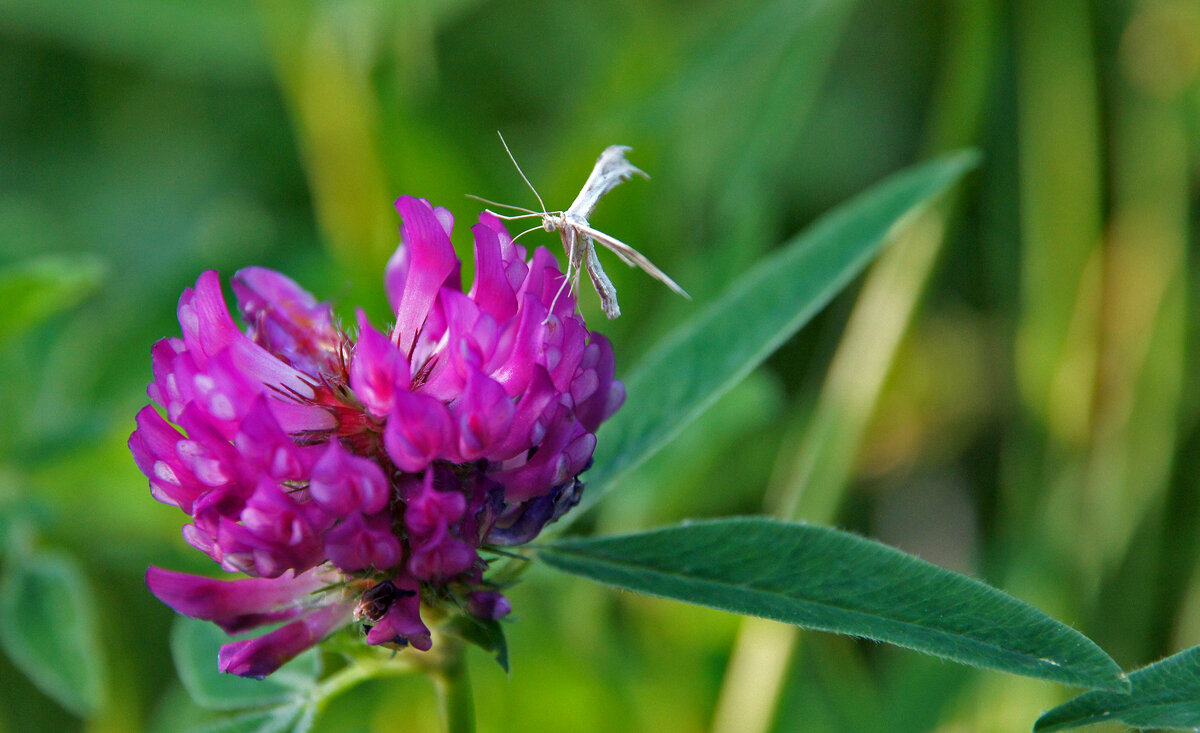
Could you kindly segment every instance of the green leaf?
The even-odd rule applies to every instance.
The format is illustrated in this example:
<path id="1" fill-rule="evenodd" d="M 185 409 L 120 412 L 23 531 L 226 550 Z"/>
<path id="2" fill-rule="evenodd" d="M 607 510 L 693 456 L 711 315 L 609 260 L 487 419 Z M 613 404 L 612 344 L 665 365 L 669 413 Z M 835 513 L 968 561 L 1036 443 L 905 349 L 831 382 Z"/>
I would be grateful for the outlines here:
<path id="1" fill-rule="evenodd" d="M 104 267 L 96 257 L 81 255 L 46 255 L 7 266 L 0 270 L 0 302 L 5 305 L 0 311 L 0 349 L 20 333 L 61 311 L 71 308 L 97 288 L 104 276 Z"/>
<path id="2" fill-rule="evenodd" d="M 29 551 L 11 553 L 0 588 L 0 644 L 17 667 L 41 690 L 71 712 L 85 717 L 99 709 L 105 698 L 105 672 L 99 642 L 100 637 L 93 613 L 96 603 L 78 563 L 66 555 L 58 552 Z"/>
<path id="3" fill-rule="evenodd" d="M 36 497 L 28 496 L 4 496 L 3 492 L 6 476 L 0 473 L 0 559 L 2 561 L 11 544 L 15 547 L 24 544 L 31 538 L 38 528 L 43 527 L 50 523 L 51 513 L 45 502 Z"/>
<path id="4" fill-rule="evenodd" d="M 787 340 L 863 269 L 902 220 L 949 187 L 976 164 L 977 156 L 971 151 L 942 156 L 898 174 L 829 213 L 789 243 L 733 282 L 721 297 L 665 337 L 624 381 L 627 393 L 626 407 L 605 424 L 596 450 L 594 467 L 586 474 L 590 486 L 583 499 L 583 506 L 563 519 L 578 516 L 612 486 L 617 479 L 652 455 Z"/>
<path id="5" fill-rule="evenodd" d="M 506 638 L 502 626 L 498 621 L 489 619 L 481 619 L 464 614 L 457 617 L 446 626 L 445 630 L 468 642 L 480 647 L 485 651 L 494 654 L 497 662 L 506 673 L 510 672 Z"/>
<path id="6" fill-rule="evenodd" d="M 300 715 L 294 720 L 289 733 L 308 733 L 312 730 L 318 711 L 318 702 L 314 699 L 311 700 L 301 708 Z"/>
<path id="7" fill-rule="evenodd" d="M 222 673 L 218 670 L 218 650 L 224 643 L 256 634 L 230 637 L 213 624 L 180 616 L 171 631 L 171 648 L 176 668 L 182 683 L 197 704 L 207 708 L 219 710 L 236 710 L 307 699 L 315 687 L 320 668 L 316 649 L 310 650 L 288 663 L 264 680 L 255 680 Z"/>
<path id="8" fill-rule="evenodd" d="M 145 0 L 107 0 L 104 12 L 96 4 L 77 0 L 8 0 L 0 4 L 0 24 L 16 37 L 67 48 L 75 53 L 152 69 L 156 71 L 211 80 L 215 78 L 230 82 L 256 81 L 269 77 L 269 56 L 255 23 L 254 6 L 234 0 L 210 0 L 199 3 L 164 3 Z M 64 23 L 62 18 L 72 18 L 74 22 Z"/>
<path id="9" fill-rule="evenodd" d="M 1085 693 L 1042 715 L 1035 725 L 1034 731 L 1058 731 L 1096 723 L 1118 721 L 1132 727 L 1189 730 L 1200 728 L 1200 646 L 1189 649 L 1128 674 L 1131 690 L 1124 694 L 1099 690 Z"/>
<path id="10" fill-rule="evenodd" d="M 265 709 L 257 709 L 208 721 L 202 724 L 189 729 L 188 733 L 281 733 L 287 730 L 295 731 L 308 729 L 300 727 L 307 716 L 305 707 L 296 702 Z"/>
<path id="11" fill-rule="evenodd" d="M 939 567 L 876 542 L 833 529 L 761 518 L 737 518 L 692 523 L 638 534 L 586 539 L 562 539 L 537 548 L 539 557 L 555 568 L 619 587 L 724 610 L 768 618 L 804 627 L 876 639 L 966 664 L 1088 687 L 1121 690 L 1127 688 L 1118 665 L 1090 640 L 1033 607 L 983 583 Z"/>

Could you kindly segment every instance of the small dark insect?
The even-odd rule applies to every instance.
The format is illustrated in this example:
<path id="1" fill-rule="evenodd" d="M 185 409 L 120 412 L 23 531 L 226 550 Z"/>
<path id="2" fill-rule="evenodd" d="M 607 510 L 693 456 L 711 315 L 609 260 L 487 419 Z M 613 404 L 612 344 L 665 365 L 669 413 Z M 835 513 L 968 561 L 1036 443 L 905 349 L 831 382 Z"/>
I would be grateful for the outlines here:
<path id="1" fill-rule="evenodd" d="M 415 591 L 398 589 L 391 580 L 385 580 L 365 591 L 354 612 L 355 618 L 366 622 L 377 623 L 386 615 L 394 602 L 398 599 L 415 595 Z"/>

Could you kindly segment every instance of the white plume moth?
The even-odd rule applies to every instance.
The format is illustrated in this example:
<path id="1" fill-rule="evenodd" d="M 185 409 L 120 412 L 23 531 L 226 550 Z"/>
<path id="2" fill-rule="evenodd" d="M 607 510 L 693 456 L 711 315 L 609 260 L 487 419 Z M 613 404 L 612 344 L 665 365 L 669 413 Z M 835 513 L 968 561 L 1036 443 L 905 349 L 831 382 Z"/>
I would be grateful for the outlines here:
<path id="1" fill-rule="evenodd" d="M 549 232 L 559 232 L 568 261 L 563 288 L 569 283 L 577 294 L 580 270 L 586 270 L 600 298 L 602 310 L 609 319 L 616 319 L 620 314 L 615 288 L 600 264 L 595 249 L 595 243 L 601 244 L 629 266 L 639 268 L 665 284 L 673 291 L 686 298 L 691 298 L 682 288 L 647 258 L 632 247 L 591 226 L 588 220 L 600 199 L 618 185 L 636 174 L 649 179 L 649 176 L 626 160 L 625 155 L 632 148 L 618 145 L 610 146 L 603 151 L 580 192 L 567 210 L 550 212 L 536 190 L 525 175 L 501 136 L 501 141 L 522 178 L 533 192 L 542 208 L 541 212 L 473 197 L 486 203 L 525 212 L 519 215 L 502 215 L 489 212 L 504 220 L 515 220 L 536 217 L 541 219 L 541 224 L 517 235 L 522 235 L 539 228 Z M 558 299 L 556 294 L 551 310 Z"/>

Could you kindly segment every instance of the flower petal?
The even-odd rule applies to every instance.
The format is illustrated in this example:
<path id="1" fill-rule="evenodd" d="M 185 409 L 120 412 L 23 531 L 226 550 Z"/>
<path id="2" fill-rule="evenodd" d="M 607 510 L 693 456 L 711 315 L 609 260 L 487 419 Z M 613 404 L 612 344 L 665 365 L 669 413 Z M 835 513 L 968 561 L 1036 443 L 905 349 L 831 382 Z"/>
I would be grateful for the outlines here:
<path id="1" fill-rule="evenodd" d="M 383 569 L 391 568 L 400 562 L 402 555 L 401 545 L 392 531 L 392 521 L 389 513 L 383 512 L 367 517 L 357 512 L 348 516 L 325 534 L 325 551 L 331 562 L 343 571 L 350 573 L 361 571 L 368 568 Z"/>
<path id="2" fill-rule="evenodd" d="M 232 285 L 243 317 L 251 326 L 252 340 L 272 353 L 308 374 L 316 376 L 328 368 L 340 340 L 338 332 L 333 324 L 332 309 L 329 304 L 318 302 L 315 297 L 285 275 L 266 268 L 250 267 L 238 271 L 232 278 Z"/>
<path id="3" fill-rule="evenodd" d="M 359 337 L 355 346 L 350 366 L 350 385 L 357 398 L 376 416 L 387 416 L 392 408 L 396 391 L 407 388 L 410 377 L 408 361 L 402 352 L 384 335 L 371 326 L 364 312 L 360 308 L 357 312 L 359 328 Z"/>
<path id="4" fill-rule="evenodd" d="M 241 457 L 258 472 L 277 480 L 303 481 L 308 478 L 315 458 L 310 447 L 298 446 L 281 427 L 275 417 L 265 396 L 259 396 L 240 424 L 233 442 Z"/>
<path id="5" fill-rule="evenodd" d="M 497 231 L 483 223 L 481 214 L 481 222 L 472 227 L 475 240 L 475 252 L 476 280 L 469 295 L 479 306 L 485 312 L 501 323 L 506 321 L 516 313 L 517 303 L 514 286 L 509 282 L 502 258 L 500 238 Z"/>
<path id="6" fill-rule="evenodd" d="M 468 601 L 468 611 L 476 617 L 493 620 L 497 620 L 508 615 L 512 611 L 511 603 L 502 593 L 491 591 L 481 591 L 470 594 Z"/>
<path id="7" fill-rule="evenodd" d="M 520 395 L 526 388 L 536 366 L 545 366 L 544 344 L 547 327 L 545 323 L 548 312 L 545 305 L 531 295 L 522 295 L 518 319 L 508 324 L 508 333 L 500 339 L 507 348 L 497 350 L 497 357 L 504 360 L 488 365 L 490 376 L 505 388 L 506 392 L 513 396 Z"/>
<path id="8" fill-rule="evenodd" d="M 260 637 L 232 642 L 221 647 L 218 656 L 218 665 L 221 672 L 247 677 L 262 679 L 318 642 L 333 631 L 349 622 L 352 612 L 353 604 L 335 604 L 316 609 L 297 620 Z"/>
<path id="9" fill-rule="evenodd" d="M 509 433 L 515 412 L 515 405 L 502 386 L 477 369 L 469 375 L 463 395 L 452 408 L 458 426 L 458 447 L 463 460 L 472 461 L 485 456 L 492 457 L 494 448 L 499 445 Z"/>
<path id="10" fill-rule="evenodd" d="M 535 364 L 530 371 L 532 376 L 514 409 L 514 413 L 508 432 L 499 443 L 492 446 L 488 457 L 495 460 L 503 461 L 528 451 L 531 446 L 537 445 L 542 441 L 545 431 L 545 426 L 542 418 L 549 404 L 559 396 L 554 387 L 547 372 L 542 366 Z"/>
<path id="11" fill-rule="evenodd" d="M 387 505 L 390 495 L 387 479 L 377 461 L 351 454 L 343 448 L 337 439 L 332 439 L 312 468 L 309 483 L 309 494 L 316 503 L 329 512 L 341 516 L 357 511 L 373 514 L 384 509 Z"/>
<path id="12" fill-rule="evenodd" d="M 408 249 L 404 284 L 398 296 L 392 289 L 394 282 L 393 277 L 388 277 L 389 297 L 394 303 L 397 316 L 392 338 L 403 353 L 409 353 L 442 284 L 457 272 L 458 261 L 443 223 L 427 201 L 404 195 L 395 203 L 403 221 L 401 246 Z"/>
<path id="13" fill-rule="evenodd" d="M 234 634 L 265 624 L 293 617 L 304 609 L 298 603 L 328 582 L 328 577 L 314 570 L 298 576 L 285 575 L 272 579 L 253 578 L 234 580 L 220 580 L 171 571 L 152 566 L 146 572 L 145 581 L 151 592 L 161 601 L 179 613 L 194 618 L 213 621 L 228 633 Z"/>
<path id="14" fill-rule="evenodd" d="M 178 456 L 177 445 L 185 437 L 162 418 L 154 407 L 148 405 L 136 415 L 137 428 L 129 438 L 128 445 L 138 466 L 148 478 L 152 494 L 159 501 L 180 507 L 186 512 L 191 513 L 193 502 L 210 487 L 200 482 Z"/>
<path id="15" fill-rule="evenodd" d="M 384 443 L 391 459 L 401 470 L 412 473 L 423 471 L 436 458 L 457 461 L 456 435 L 451 415 L 447 407 L 439 401 L 418 393 L 400 392 L 396 396 L 394 409 L 387 422 L 384 433 Z"/>
<path id="16" fill-rule="evenodd" d="M 561 403 L 554 411 L 546 434 L 533 456 L 522 466 L 494 473 L 491 477 L 506 487 L 506 500 L 510 502 L 520 502 L 545 494 L 574 475 L 571 471 L 574 466 L 582 466 L 586 461 L 579 461 L 579 454 L 584 451 L 567 452 L 574 440 L 589 435 L 574 418 L 570 410 Z M 595 438 L 591 435 L 590 446 L 594 447 Z M 580 449 L 588 446 L 580 444 Z"/>
<path id="17" fill-rule="evenodd" d="M 177 312 L 187 350 L 195 355 L 201 367 L 206 359 L 220 352 L 239 339 L 245 338 L 232 319 L 222 293 L 218 272 L 210 270 L 201 274 L 194 288 L 185 289 L 180 299 Z"/>

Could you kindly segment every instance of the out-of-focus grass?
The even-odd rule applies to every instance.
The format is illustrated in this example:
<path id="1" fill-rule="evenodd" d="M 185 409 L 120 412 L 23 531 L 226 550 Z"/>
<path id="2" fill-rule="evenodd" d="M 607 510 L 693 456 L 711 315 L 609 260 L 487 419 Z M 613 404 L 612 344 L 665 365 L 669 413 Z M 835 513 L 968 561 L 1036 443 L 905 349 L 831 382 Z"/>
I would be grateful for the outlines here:
<path id="1" fill-rule="evenodd" d="M 456 247 L 466 256 L 476 205 L 465 192 L 526 206 L 532 200 L 494 136 L 500 129 L 551 207 L 570 200 L 602 147 L 623 142 L 653 178 L 616 189 L 593 222 L 644 251 L 698 298 L 687 304 L 635 270 L 611 268 L 626 315 L 604 326 L 625 369 L 669 326 L 821 211 L 888 172 L 935 149 L 973 143 L 986 155 L 978 176 L 793 343 L 609 497 L 585 526 L 617 531 L 692 516 L 780 510 L 856 529 L 978 574 L 1090 634 L 1129 667 L 1200 642 L 1196 462 L 1199 448 L 1194 251 L 1200 133 L 1200 5 L 1193 0 L 986 3 L 949 0 L 556 3 L 550 2 L 198 2 L 11 0 L 0 5 L 0 267 L 54 254 L 102 263 L 100 290 L 11 341 L 0 354 L 0 505 L 18 498 L 39 503 L 39 541 L 74 554 L 96 587 L 110 691 L 106 706 L 86 721 L 68 715 L 0 660 L 0 730 L 178 730 L 195 713 L 174 682 L 166 646 L 170 614 L 140 582 L 147 563 L 201 572 L 208 564 L 179 539 L 180 513 L 153 502 L 123 445 L 150 374 L 149 345 L 177 331 L 173 304 L 200 271 L 260 264 L 282 269 L 343 310 L 364 302 L 379 324 L 387 319 L 378 273 L 398 226 L 388 202 L 403 192 L 428 197 L 457 214 Z M 722 614 L 621 594 L 537 569 L 514 592 L 511 679 L 480 655 L 471 658 L 481 730 L 708 730 L 740 675 L 776 678 L 778 694 L 752 699 L 762 716 L 724 716 L 721 730 L 1018 730 L 1072 691 L 963 669 L 842 639 L 806 635 L 796 654 L 728 670 L 741 622 Z M 329 730 L 433 729 L 432 693 L 423 679 L 376 680 L 334 703 L 321 720 Z M 594 325 L 603 320 L 593 296 L 583 293 L 583 312 Z M 554 237 L 534 232 L 528 242 L 555 247 Z"/>

